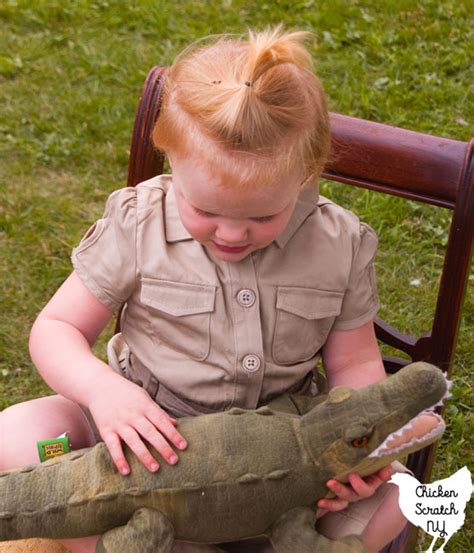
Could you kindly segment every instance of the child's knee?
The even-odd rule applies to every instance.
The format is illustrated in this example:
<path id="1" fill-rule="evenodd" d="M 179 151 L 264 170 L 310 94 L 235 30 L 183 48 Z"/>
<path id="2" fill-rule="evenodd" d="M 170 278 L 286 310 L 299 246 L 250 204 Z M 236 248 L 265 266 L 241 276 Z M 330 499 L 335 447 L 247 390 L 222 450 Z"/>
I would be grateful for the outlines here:
<path id="1" fill-rule="evenodd" d="M 39 462 L 36 443 L 41 440 L 54 438 L 67 431 L 74 449 L 93 445 L 95 440 L 85 417 L 80 408 L 69 400 L 60 396 L 51 396 L 36 399 L 14 405 L 4 410 L 0 415 L 0 470 L 7 470 L 33 463 Z"/>
<path id="2" fill-rule="evenodd" d="M 100 537 L 101 536 L 93 536 L 80 538 L 70 539 L 63 539 L 55 543 L 67 548 L 67 552 L 74 553 L 94 553 L 96 550 L 97 543 Z"/>
<path id="3" fill-rule="evenodd" d="M 402 513 L 398 503 L 399 491 L 398 486 L 389 485 L 389 492 L 385 495 L 384 500 L 380 507 L 371 519 L 369 523 L 362 534 L 362 538 L 364 545 L 369 553 L 379 551 L 399 535 L 405 527 L 408 522 Z"/>
<path id="4" fill-rule="evenodd" d="M 58 542 L 48 539 L 32 538 L 23 540 L 4 542 L 0 542 L 0 549 L 1 553 L 71 553 L 69 549 L 67 549 Z"/>

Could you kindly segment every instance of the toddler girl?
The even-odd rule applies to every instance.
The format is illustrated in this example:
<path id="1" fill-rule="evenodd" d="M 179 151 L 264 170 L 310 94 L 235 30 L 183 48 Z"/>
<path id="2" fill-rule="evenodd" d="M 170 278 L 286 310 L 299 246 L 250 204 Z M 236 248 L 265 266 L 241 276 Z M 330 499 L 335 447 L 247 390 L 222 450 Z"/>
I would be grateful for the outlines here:
<path id="1" fill-rule="evenodd" d="M 171 445 L 182 451 L 187 445 L 176 418 L 225 410 L 232 407 L 255 408 L 284 393 L 315 395 L 320 384 L 313 370 L 321 354 L 329 386 L 362 387 L 386 377 L 371 322 L 379 309 L 372 263 L 378 242 L 372 230 L 354 215 L 317 194 L 317 181 L 328 154 L 330 135 L 325 97 L 304 44 L 306 32 L 284 33 L 278 28 L 239 39 L 225 36 L 187 49 L 172 66 L 167 78 L 160 115 L 153 133 L 155 145 L 168 155 L 173 175 L 161 175 L 137 186 L 116 191 L 109 197 L 104 215 L 89 231 L 72 254 L 74 270 L 39 315 L 30 334 L 31 357 L 44 379 L 60 395 L 39 399 L 9 408 L 2 414 L 3 433 L 11 448 L 2 452 L 2 469 L 36 462 L 35 442 L 68 431 L 75 449 L 92 445 L 101 437 L 124 476 L 129 470 L 121 445 L 124 441 L 150 471 L 156 471 L 161 461 L 174 464 L 179 460 Z M 319 502 L 319 530 L 334 539 L 352 533 L 361 534 L 368 551 L 377 551 L 401 530 L 405 522 L 398 509 L 396 490 L 384 483 L 391 475 L 388 467 L 367 478 L 351 475 L 348 486 L 331 480 L 327 485 L 337 497 Z M 92 355 L 91 347 L 112 316 L 124 304 L 120 332 L 108 344 L 109 365 Z M 93 551 L 98 537 L 65 541 L 72 551 Z M 229 551 L 271 550 L 268 544 L 224 546 Z M 176 544 L 175 551 L 218 551 L 217 547 Z M 148 443 L 160 453 L 161 460 L 151 456 Z"/>

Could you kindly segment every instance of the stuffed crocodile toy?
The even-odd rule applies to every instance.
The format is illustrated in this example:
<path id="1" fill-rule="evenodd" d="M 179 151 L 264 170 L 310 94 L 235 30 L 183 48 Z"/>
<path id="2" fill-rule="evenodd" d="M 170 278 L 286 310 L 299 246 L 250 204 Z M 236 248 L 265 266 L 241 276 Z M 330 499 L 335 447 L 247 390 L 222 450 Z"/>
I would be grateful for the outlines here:
<path id="1" fill-rule="evenodd" d="M 179 420 L 180 432 L 187 438 L 189 446 L 175 466 L 163 464 L 157 474 L 150 474 L 131 452 L 126 452 L 132 473 L 126 477 L 119 474 L 104 444 L 71 453 L 42 464 L 0 474 L 0 541 L 34 537 L 66 538 L 102 534 L 96 552 L 169 553 L 175 539 L 201 543 L 221 543 L 266 535 L 277 553 L 295 553 L 361 552 L 365 550 L 357 535 L 335 541 L 327 539 L 315 530 L 316 501 L 327 494 L 326 481 L 332 478 L 343 480 L 352 471 L 369 474 L 409 451 L 421 448 L 438 438 L 445 428 L 438 414 L 431 432 L 400 447 L 391 446 L 420 412 L 435 407 L 447 394 L 447 382 L 441 370 L 425 363 L 413 363 L 391 377 L 363 389 L 335 388 L 328 395 L 311 399 L 313 408 L 301 417 L 305 399 L 287 395 L 274 404 L 253 411 L 234 408 L 226 412 Z"/>

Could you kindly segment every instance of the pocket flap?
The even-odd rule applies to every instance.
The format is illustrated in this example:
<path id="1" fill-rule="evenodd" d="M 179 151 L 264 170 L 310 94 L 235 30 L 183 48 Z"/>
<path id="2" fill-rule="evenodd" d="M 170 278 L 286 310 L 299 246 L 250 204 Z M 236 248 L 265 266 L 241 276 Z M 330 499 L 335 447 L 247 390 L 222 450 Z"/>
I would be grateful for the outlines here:
<path id="1" fill-rule="evenodd" d="M 177 317 L 210 312 L 214 311 L 216 286 L 185 283 L 146 278 L 142 278 L 142 286 L 140 298 L 142 303 L 169 314 Z"/>
<path id="2" fill-rule="evenodd" d="M 315 289 L 295 287 L 278 287 L 277 294 L 277 303 L 276 308 L 294 314 L 309 320 L 336 316 L 340 314 L 343 297 L 343 292 L 329 291 Z"/>

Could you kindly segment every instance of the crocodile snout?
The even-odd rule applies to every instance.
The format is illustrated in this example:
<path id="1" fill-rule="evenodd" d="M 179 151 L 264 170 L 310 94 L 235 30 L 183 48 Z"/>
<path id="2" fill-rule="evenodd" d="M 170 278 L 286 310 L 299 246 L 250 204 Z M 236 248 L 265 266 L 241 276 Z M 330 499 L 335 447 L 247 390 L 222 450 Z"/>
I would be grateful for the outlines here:
<path id="1" fill-rule="evenodd" d="M 448 392 L 448 382 L 446 376 L 440 369 L 435 366 L 425 362 L 415 362 L 400 370 L 395 376 L 404 378 L 407 393 L 411 396 L 418 397 L 420 393 L 420 389 L 423 390 L 423 395 L 427 401 L 431 401 L 430 405 L 437 403 Z"/>

